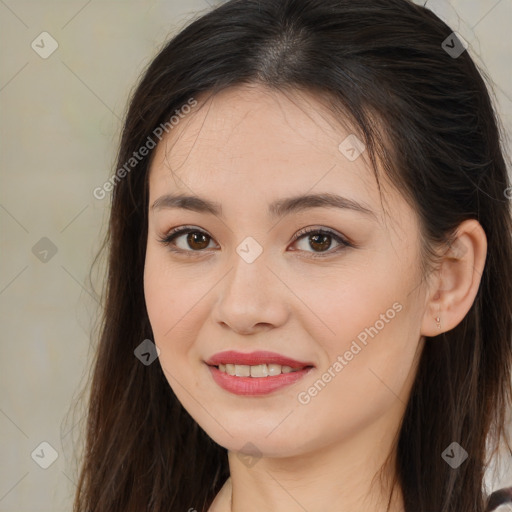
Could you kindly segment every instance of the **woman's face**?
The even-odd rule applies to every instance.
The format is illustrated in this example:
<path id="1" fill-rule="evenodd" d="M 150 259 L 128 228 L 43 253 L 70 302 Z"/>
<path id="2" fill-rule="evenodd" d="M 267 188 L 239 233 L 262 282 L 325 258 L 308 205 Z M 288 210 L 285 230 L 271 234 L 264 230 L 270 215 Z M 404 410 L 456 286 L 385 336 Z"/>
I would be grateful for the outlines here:
<path id="1" fill-rule="evenodd" d="M 364 150 L 358 158 L 357 141 L 311 96 L 298 92 L 290 96 L 258 86 L 244 86 L 223 91 L 203 106 L 184 114 L 157 147 L 150 169 L 150 198 L 147 249 L 144 276 L 146 304 L 163 371 L 174 393 L 191 415 L 214 440 L 225 448 L 278 457 L 299 455 L 358 439 L 359 444 L 380 442 L 394 435 L 403 414 L 422 344 L 421 325 L 426 309 L 426 295 L 420 272 L 419 229 L 415 214 L 398 193 L 386 185 L 383 189 L 387 215 L 383 211 L 376 182 Z M 164 196 L 181 194 L 214 203 L 219 210 L 213 214 L 199 199 L 178 203 Z M 167 245 L 161 241 L 173 228 L 188 227 Z M 291 198 L 306 195 L 320 197 L 289 202 Z M 212 357 L 225 351 L 236 351 L 236 355 Z M 338 206 L 326 203 L 326 196 L 337 200 Z M 291 373 L 287 366 L 299 366 Z"/>

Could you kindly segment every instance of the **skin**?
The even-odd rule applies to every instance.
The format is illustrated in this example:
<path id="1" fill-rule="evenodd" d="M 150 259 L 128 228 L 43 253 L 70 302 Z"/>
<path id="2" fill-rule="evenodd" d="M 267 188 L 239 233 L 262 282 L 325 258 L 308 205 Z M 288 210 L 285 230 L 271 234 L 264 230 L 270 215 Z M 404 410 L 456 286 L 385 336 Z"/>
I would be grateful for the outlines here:
<path id="1" fill-rule="evenodd" d="M 420 268 L 420 232 L 416 214 L 381 175 L 385 210 L 365 152 L 351 162 L 337 147 L 352 132 L 334 119 L 332 114 L 308 93 L 295 91 L 286 94 L 253 84 L 224 90 L 183 118 L 158 145 L 151 164 L 147 251 L 144 275 L 146 304 L 162 367 L 171 388 L 191 415 L 213 440 L 228 449 L 230 476 L 209 511 L 213 512 L 273 510 L 277 512 L 386 510 L 395 457 L 393 441 L 404 413 L 425 336 L 435 336 L 456 326 L 470 309 L 478 289 L 486 252 L 485 234 L 476 220 L 461 223 L 456 242 L 438 269 L 423 279 Z M 270 350 L 301 361 L 311 361 L 316 367 L 299 382 L 262 397 L 237 396 L 224 390 L 213 381 L 205 361 L 215 353 L 230 349 L 241 351 Z M 267 204 L 273 200 L 305 193 L 331 192 L 365 204 L 375 215 L 367 215 L 353 210 L 317 207 L 273 220 L 267 213 Z M 367 327 L 373 326 L 397 302 L 401 309 L 307 404 L 298 401 L 298 394 L 307 391 Z M 173 208 L 151 208 L 156 199 L 171 192 L 197 195 L 222 203 L 222 216 Z M 333 237 L 323 253 L 312 233 L 292 242 L 293 235 L 304 227 L 332 229 L 357 247 L 335 251 L 339 245 Z M 186 224 L 210 236 L 189 246 L 186 233 L 173 241 L 184 253 L 176 254 L 158 240 L 172 229 Z M 264 250 L 251 264 L 239 256 L 235 249 L 250 235 Z M 401 492 L 395 493 L 390 511 L 404 511 Z M 373 478 L 390 455 L 381 484 Z M 257 456 L 245 457 L 247 442 L 256 447 Z M 436 328 L 436 316 L 440 316 L 442 329 Z"/>

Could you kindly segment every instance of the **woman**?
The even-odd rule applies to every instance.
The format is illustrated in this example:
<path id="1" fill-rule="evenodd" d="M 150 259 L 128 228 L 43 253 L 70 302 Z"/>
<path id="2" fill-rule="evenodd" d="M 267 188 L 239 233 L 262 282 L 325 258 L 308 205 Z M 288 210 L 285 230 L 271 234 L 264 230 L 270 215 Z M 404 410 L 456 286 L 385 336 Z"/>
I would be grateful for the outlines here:
<path id="1" fill-rule="evenodd" d="M 148 67 L 130 102 L 118 157 L 109 230 L 109 266 L 105 311 L 92 383 L 85 453 L 74 511 L 291 511 L 484 512 L 489 491 L 482 482 L 488 461 L 506 435 L 506 411 L 511 402 L 512 266 L 510 184 L 502 151 L 498 123 L 484 82 L 461 39 L 430 11 L 405 0 L 232 0 L 193 22 L 169 42 Z"/>

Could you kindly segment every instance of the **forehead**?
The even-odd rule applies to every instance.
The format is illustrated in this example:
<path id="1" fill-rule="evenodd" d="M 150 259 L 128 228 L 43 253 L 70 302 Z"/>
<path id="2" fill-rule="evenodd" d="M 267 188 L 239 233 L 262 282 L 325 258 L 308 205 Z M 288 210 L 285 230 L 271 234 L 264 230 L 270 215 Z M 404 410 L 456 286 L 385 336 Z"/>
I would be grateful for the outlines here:
<path id="1" fill-rule="evenodd" d="M 150 170 L 150 196 L 152 200 L 161 194 L 170 191 L 214 195 L 221 201 L 225 197 L 233 201 L 235 196 L 251 195 L 267 202 L 272 198 L 311 191 L 320 192 L 335 191 L 373 205 L 376 211 L 380 202 L 378 187 L 365 150 L 356 159 L 348 158 L 345 151 L 357 135 L 346 120 L 338 117 L 312 94 L 298 91 L 286 92 L 267 89 L 263 86 L 252 85 L 229 88 L 207 98 L 197 98 L 199 104 L 187 114 L 182 114 L 178 122 L 156 147 Z"/>

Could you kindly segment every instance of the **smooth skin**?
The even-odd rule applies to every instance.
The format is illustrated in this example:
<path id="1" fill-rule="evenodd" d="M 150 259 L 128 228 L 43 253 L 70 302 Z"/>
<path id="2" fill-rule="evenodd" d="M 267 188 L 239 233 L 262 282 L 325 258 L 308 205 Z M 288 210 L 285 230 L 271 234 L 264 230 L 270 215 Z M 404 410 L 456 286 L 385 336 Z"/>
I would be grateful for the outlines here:
<path id="1" fill-rule="evenodd" d="M 189 413 L 214 441 L 228 449 L 230 475 L 209 512 L 321 512 L 385 511 L 394 469 L 395 452 L 393 440 L 399 429 L 425 338 L 454 328 L 470 310 L 479 286 L 487 249 L 485 233 L 476 219 L 460 224 L 458 236 L 439 269 L 423 277 L 420 268 L 420 230 L 416 213 L 382 176 L 383 204 L 365 151 L 352 162 L 338 148 L 350 132 L 309 92 L 274 92 L 261 85 L 245 85 L 227 89 L 207 100 L 179 122 L 157 146 L 150 168 L 148 234 L 144 279 L 146 302 L 161 365 L 172 390 Z M 236 396 L 220 388 L 213 380 L 205 361 L 215 353 L 229 349 L 245 352 L 268 350 L 303 361 L 312 361 L 315 368 L 300 381 L 263 397 Z M 362 204 L 373 213 L 337 208 L 315 207 L 274 219 L 266 209 L 275 200 L 308 193 L 333 193 Z M 152 207 L 156 200 L 169 193 L 200 196 L 221 204 L 222 215 L 177 208 Z M 364 330 L 373 326 L 396 302 L 402 307 L 333 378 L 332 367 Z M 261 246 L 262 253 L 250 264 L 237 253 L 237 247 L 249 236 Z M 293 236 L 303 228 L 330 229 L 354 246 L 344 247 L 329 235 L 325 240 L 314 231 L 293 241 Z M 183 234 L 168 246 L 160 241 L 174 227 L 191 226 L 196 238 Z M 331 380 L 313 396 L 307 392 L 331 367 Z M 390 512 L 404 511 L 401 492 L 394 494 Z M 389 456 L 381 484 L 373 478 Z M 305 405 L 297 399 L 301 391 L 311 398 Z M 441 318 L 441 330 L 436 326 L 436 316 Z"/>

